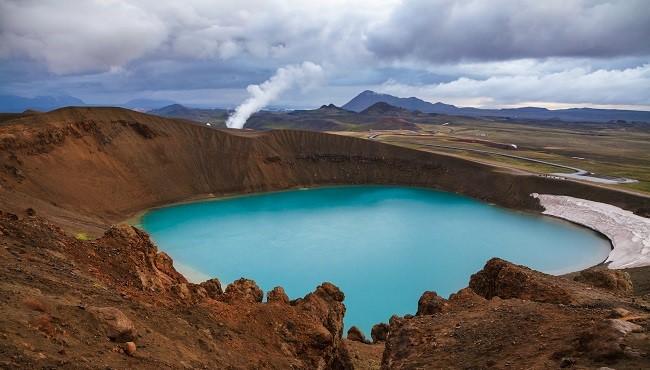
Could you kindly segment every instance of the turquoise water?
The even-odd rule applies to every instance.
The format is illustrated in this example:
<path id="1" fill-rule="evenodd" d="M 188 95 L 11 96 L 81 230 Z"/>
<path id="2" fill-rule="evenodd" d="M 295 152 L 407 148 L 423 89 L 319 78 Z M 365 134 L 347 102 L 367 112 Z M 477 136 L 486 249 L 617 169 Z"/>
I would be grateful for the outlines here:
<path id="1" fill-rule="evenodd" d="M 479 270 L 489 258 L 496 256 L 549 273 L 565 273 L 600 263 L 610 251 L 610 243 L 593 232 L 556 219 L 511 211 L 454 194 L 423 189 L 399 187 L 359 186 L 322 188 L 272 193 L 185 204 L 152 210 L 143 217 L 142 224 L 162 250 L 171 255 L 175 263 L 228 283 L 242 276 L 254 279 L 265 292 L 278 285 L 283 286 L 292 299 L 303 296 L 324 281 L 331 281 L 345 292 L 346 325 L 357 325 L 368 334 L 372 325 L 387 320 L 393 314 L 415 314 L 418 299 L 424 290 L 434 290 L 444 297 L 467 285 L 471 274 Z"/>

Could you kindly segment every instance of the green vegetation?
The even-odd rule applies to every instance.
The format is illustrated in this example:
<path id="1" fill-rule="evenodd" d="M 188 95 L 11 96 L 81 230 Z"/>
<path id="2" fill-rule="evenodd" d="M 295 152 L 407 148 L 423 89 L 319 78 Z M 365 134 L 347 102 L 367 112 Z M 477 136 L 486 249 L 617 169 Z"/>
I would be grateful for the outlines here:
<path id="1" fill-rule="evenodd" d="M 79 240 L 86 241 L 91 239 L 89 235 L 87 233 L 83 232 L 78 232 L 74 235 L 77 240 Z"/>

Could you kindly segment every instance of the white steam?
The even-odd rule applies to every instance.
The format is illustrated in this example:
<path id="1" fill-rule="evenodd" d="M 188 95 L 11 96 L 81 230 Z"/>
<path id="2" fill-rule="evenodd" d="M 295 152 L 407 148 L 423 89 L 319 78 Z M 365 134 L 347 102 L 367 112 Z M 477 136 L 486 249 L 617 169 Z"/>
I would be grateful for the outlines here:
<path id="1" fill-rule="evenodd" d="M 227 119 L 226 123 L 227 127 L 241 129 L 251 115 L 260 110 L 277 98 L 285 91 L 295 86 L 297 86 L 304 90 L 315 87 L 321 82 L 324 76 L 323 70 L 320 65 L 310 62 L 303 62 L 302 64 L 296 65 L 290 65 L 279 68 L 271 78 L 259 85 L 252 84 L 247 87 L 250 97 L 237 107 L 234 113 Z"/>

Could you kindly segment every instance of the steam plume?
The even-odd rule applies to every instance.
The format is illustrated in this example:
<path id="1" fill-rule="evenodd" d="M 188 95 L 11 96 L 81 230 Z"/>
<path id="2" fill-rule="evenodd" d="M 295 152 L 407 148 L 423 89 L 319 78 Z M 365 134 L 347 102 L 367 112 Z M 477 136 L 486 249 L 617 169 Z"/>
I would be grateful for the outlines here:
<path id="1" fill-rule="evenodd" d="M 227 127 L 241 129 L 251 115 L 260 110 L 277 98 L 285 91 L 295 86 L 305 89 L 313 87 L 322 81 L 323 77 L 323 70 L 320 65 L 310 62 L 303 62 L 302 64 L 296 65 L 290 65 L 279 68 L 271 78 L 259 85 L 254 84 L 247 87 L 250 97 L 237 107 L 234 113 L 227 119 L 226 123 Z"/>

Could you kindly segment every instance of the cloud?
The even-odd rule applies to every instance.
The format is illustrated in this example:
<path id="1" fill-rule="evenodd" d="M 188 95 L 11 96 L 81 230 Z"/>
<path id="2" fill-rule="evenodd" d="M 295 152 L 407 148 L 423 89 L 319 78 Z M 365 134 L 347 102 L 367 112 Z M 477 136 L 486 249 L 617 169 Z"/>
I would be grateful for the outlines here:
<path id="1" fill-rule="evenodd" d="M 646 0 L 490 0 L 413 0 L 401 3 L 387 21 L 377 24 L 368 31 L 367 48 L 379 58 L 398 60 L 420 60 L 435 63 L 445 63 L 461 61 L 489 61 L 527 58 L 564 57 L 612 57 L 650 54 L 650 7 Z"/>
<path id="2" fill-rule="evenodd" d="M 407 85 L 389 80 L 377 89 L 383 92 L 403 96 L 417 96 L 430 101 L 443 101 L 458 104 L 496 106 L 529 102 L 548 103 L 569 103 L 579 105 L 636 105 L 650 107 L 650 63 L 638 67 L 619 70 L 608 70 L 604 69 L 590 70 L 579 68 L 544 74 L 530 74 L 493 76 L 482 80 L 462 77 L 450 82 L 426 85 Z"/>
<path id="3" fill-rule="evenodd" d="M 251 0 L 225 1 L 197 0 L 176 1 L 142 0 L 72 0 L 66 1 L 0 0 L 0 59 L 23 57 L 41 61 L 55 74 L 69 74 L 106 71 L 116 67 L 125 67 L 131 62 L 144 59 L 203 60 L 230 60 L 244 57 L 271 64 L 272 69 L 304 59 L 317 60 L 321 63 L 349 61 L 367 56 L 363 43 L 363 32 L 373 20 L 386 18 L 396 0 L 334 0 L 318 3 L 295 0 Z"/>
<path id="4" fill-rule="evenodd" d="M 547 92 L 543 100 L 594 101 L 642 102 L 647 93 L 639 90 L 637 81 L 622 72 L 646 68 L 650 60 L 650 8 L 644 0 L 409 0 L 249 0 L 227 1 L 201 0 L 0 0 L 0 92 L 25 95 L 70 94 L 97 103 L 119 102 L 134 97 L 162 97 L 183 102 L 232 106 L 246 97 L 246 86 L 266 81 L 280 67 L 310 60 L 322 66 L 329 85 L 307 93 L 288 91 L 276 103 L 288 106 L 311 107 L 330 102 L 343 103 L 362 89 L 375 88 L 390 79 L 383 87 L 400 88 L 404 95 L 442 94 L 440 100 L 503 104 L 532 100 L 550 87 L 535 81 L 559 85 L 563 77 L 568 84 L 589 82 L 600 89 L 591 93 L 569 86 L 572 96 L 558 88 L 556 98 Z M 609 89 L 601 82 L 606 80 L 616 89 Z M 482 89 L 491 84 L 501 90 Z"/>
<path id="5" fill-rule="evenodd" d="M 125 1 L 86 1 L 68 2 L 27 0 L 23 1 L 0 0 L 0 57 L 24 56 L 44 62 L 51 71 L 60 74 L 88 71 L 106 70 L 124 65 L 130 61 L 141 57 L 157 48 L 167 37 L 165 26 L 159 19 L 144 10 Z"/>

